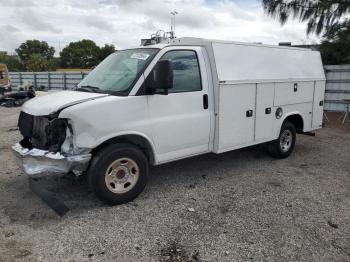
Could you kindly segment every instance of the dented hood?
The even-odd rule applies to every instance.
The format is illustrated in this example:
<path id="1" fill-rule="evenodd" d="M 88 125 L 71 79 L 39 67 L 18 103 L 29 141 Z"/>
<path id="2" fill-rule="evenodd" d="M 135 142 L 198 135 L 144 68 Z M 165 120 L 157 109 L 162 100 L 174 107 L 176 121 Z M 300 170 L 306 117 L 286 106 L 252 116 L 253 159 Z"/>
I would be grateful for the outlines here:
<path id="1" fill-rule="evenodd" d="M 26 102 L 23 106 L 22 110 L 27 113 L 32 115 L 39 116 L 48 115 L 56 112 L 62 109 L 76 104 L 95 99 L 108 96 L 108 94 L 90 93 L 86 92 L 70 91 L 58 91 L 60 92 L 55 92 L 47 94 L 42 96 L 36 97 Z"/>

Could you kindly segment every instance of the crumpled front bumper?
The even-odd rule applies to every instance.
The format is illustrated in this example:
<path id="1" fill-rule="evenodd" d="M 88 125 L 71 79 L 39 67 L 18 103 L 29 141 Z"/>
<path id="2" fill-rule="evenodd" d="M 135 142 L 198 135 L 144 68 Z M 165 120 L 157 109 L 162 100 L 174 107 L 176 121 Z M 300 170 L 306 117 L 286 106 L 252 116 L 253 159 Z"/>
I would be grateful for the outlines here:
<path id="1" fill-rule="evenodd" d="M 57 176 L 66 174 L 72 171 L 80 173 L 86 170 L 91 159 L 91 154 L 83 154 L 79 155 L 65 156 L 59 153 L 54 153 L 47 151 L 34 148 L 30 150 L 21 146 L 18 142 L 11 147 L 16 157 L 17 157 L 19 165 L 21 166 L 26 174 L 31 177 L 40 177 L 49 175 L 52 176 Z"/>

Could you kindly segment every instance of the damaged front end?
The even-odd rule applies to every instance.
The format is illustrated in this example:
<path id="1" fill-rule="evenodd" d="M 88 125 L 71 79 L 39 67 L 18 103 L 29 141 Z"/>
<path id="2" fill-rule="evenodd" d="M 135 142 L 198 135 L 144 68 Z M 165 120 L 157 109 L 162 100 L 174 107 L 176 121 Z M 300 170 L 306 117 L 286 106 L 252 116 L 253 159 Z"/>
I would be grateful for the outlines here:
<path id="1" fill-rule="evenodd" d="M 74 146 L 73 135 L 73 131 L 68 119 L 58 118 L 58 115 L 42 116 L 33 116 L 22 111 L 19 118 L 18 127 L 24 139 L 12 146 L 13 151 L 20 161 L 20 164 L 26 174 L 31 177 L 39 177 L 49 175 L 63 175 L 72 172 L 78 175 L 82 174 L 87 168 L 91 158 L 89 150 L 78 148 Z"/>

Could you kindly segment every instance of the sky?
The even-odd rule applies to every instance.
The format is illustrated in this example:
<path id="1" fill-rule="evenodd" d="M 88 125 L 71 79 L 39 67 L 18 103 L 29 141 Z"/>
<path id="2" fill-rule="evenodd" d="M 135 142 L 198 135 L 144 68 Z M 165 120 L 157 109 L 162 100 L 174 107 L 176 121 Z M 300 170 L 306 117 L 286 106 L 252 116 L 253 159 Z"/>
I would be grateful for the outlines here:
<path id="1" fill-rule="evenodd" d="M 270 44 L 278 44 L 278 42 L 291 42 L 295 44 L 303 44 L 315 42 L 317 38 L 313 36 L 307 37 L 305 31 L 306 25 L 292 20 L 282 27 L 277 21 L 265 15 L 260 2 L 256 0 L 0 0 L 0 51 L 12 52 L 24 41 L 30 39 L 44 40 L 56 49 L 56 55 L 70 42 L 85 39 L 91 39 L 101 46 L 106 43 L 115 45 L 117 49 L 139 46 L 141 38 L 148 38 L 159 29 L 170 31 L 170 12 L 175 10 L 179 13 L 176 17 L 176 37 L 196 37 L 247 42 L 260 42 Z"/>

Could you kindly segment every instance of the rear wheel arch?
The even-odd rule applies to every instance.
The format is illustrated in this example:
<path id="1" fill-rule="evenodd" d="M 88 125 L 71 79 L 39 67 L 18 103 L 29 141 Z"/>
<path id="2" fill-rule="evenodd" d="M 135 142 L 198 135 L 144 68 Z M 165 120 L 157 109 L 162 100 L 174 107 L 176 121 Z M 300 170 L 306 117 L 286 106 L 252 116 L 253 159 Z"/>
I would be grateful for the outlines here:
<path id="1" fill-rule="evenodd" d="M 133 145 L 137 147 L 144 153 L 148 160 L 151 165 L 155 165 L 156 162 L 155 153 L 153 146 L 149 139 L 141 135 L 133 134 L 125 134 L 123 135 L 117 136 L 109 139 L 105 141 L 96 147 L 92 150 L 92 155 L 95 155 L 104 148 L 112 144 L 129 144 Z"/>
<path id="2" fill-rule="evenodd" d="M 295 128 L 297 133 L 303 133 L 304 125 L 304 121 L 301 115 L 302 114 L 296 113 L 295 114 L 291 114 L 287 116 L 284 120 L 282 125 L 287 122 L 288 122 L 294 125 Z"/>

